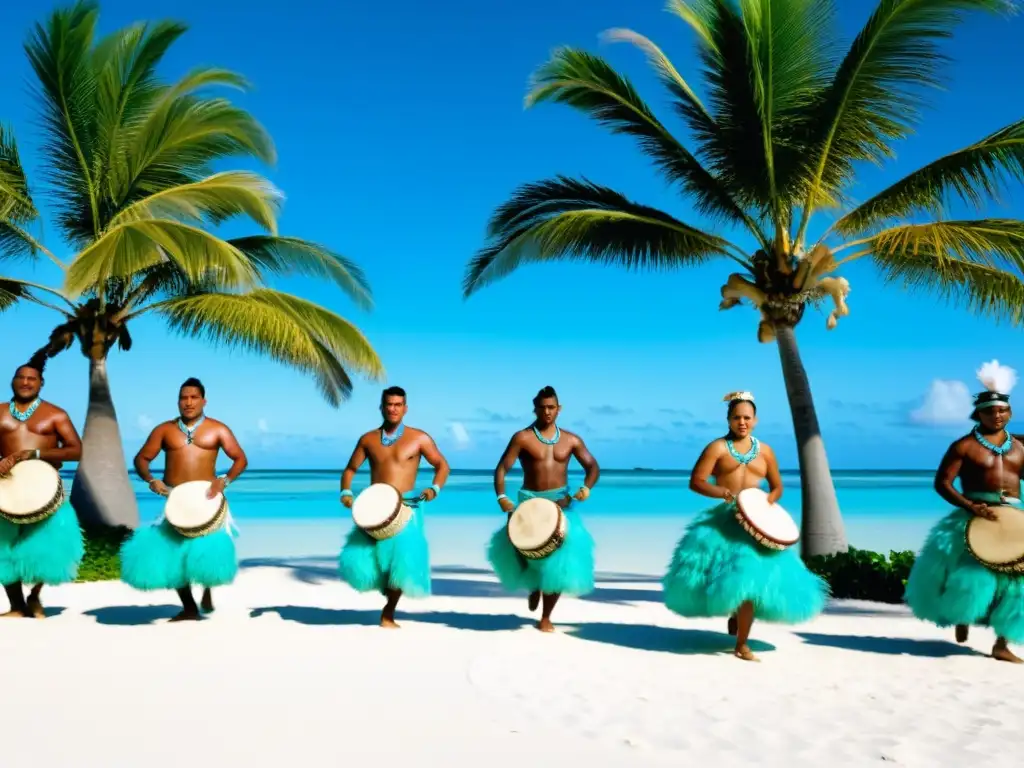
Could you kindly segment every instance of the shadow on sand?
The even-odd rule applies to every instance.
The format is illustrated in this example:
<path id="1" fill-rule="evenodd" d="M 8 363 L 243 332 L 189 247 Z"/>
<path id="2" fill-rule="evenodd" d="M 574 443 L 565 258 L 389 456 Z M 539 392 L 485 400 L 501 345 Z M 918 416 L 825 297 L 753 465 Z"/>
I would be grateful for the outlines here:
<path id="1" fill-rule="evenodd" d="M 907 638 L 847 635 L 836 635 L 802 632 L 795 633 L 807 643 L 819 646 L 886 655 L 902 655 L 940 658 L 944 657 L 974 655 L 985 655 L 969 647 L 942 640 L 926 640 Z"/>
<path id="2" fill-rule="evenodd" d="M 514 615 L 500 614 L 484 614 L 445 612 L 403 613 L 400 609 L 396 615 L 396 620 L 400 625 L 437 624 L 459 630 L 483 632 L 513 631 L 533 624 L 530 619 Z M 376 610 L 329 609 L 311 606 L 274 606 L 253 609 L 250 613 L 250 618 L 258 618 L 268 613 L 277 614 L 283 620 L 311 626 L 339 626 L 344 625 L 375 626 L 379 624 L 380 612 Z"/>
<path id="3" fill-rule="evenodd" d="M 166 621 L 181 612 L 181 606 L 167 605 L 123 605 L 121 606 L 111 606 L 92 609 L 84 612 L 85 615 L 94 617 L 98 624 L 118 626 L 135 626 L 152 624 L 158 621 Z"/>
<path id="4" fill-rule="evenodd" d="M 646 625 L 607 623 L 583 623 L 566 628 L 566 634 L 583 640 L 639 650 L 687 655 L 725 653 L 731 654 L 735 644 L 734 638 L 727 634 L 705 630 L 683 629 Z M 776 650 L 775 645 L 752 639 L 747 644 L 755 654 Z"/>

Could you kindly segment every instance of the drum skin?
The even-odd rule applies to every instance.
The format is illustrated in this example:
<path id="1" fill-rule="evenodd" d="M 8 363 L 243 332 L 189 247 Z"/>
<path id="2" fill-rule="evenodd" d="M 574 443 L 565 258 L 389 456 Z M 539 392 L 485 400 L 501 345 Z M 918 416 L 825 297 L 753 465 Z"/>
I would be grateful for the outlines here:
<path id="1" fill-rule="evenodd" d="M 211 485 L 211 481 L 199 480 L 186 482 L 172 488 L 166 501 L 164 514 L 167 521 L 178 533 L 187 538 L 197 538 L 214 532 L 222 526 L 227 516 L 228 504 L 222 493 L 212 499 L 207 499 L 206 495 Z"/>
<path id="2" fill-rule="evenodd" d="M 64 502 L 64 487 L 58 470 L 48 463 L 37 459 L 32 459 L 16 463 L 13 467 L 9 475 L 0 479 L 0 517 L 14 524 L 23 525 L 38 523 L 50 517 Z"/>
<path id="3" fill-rule="evenodd" d="M 736 498 L 736 518 L 743 529 L 762 545 L 770 549 L 784 550 L 796 543 L 799 539 L 799 530 L 789 514 L 778 503 L 768 503 L 768 494 L 758 488 L 748 488 L 740 492 Z"/>
<path id="4" fill-rule="evenodd" d="M 567 520 L 560 507 L 553 501 L 539 497 L 523 500 L 510 516 L 507 528 L 509 540 L 520 554 L 529 559 L 541 559 L 555 552 L 563 543 L 567 534 Z"/>
<path id="5" fill-rule="evenodd" d="M 1017 507 L 1002 505 L 990 505 L 996 513 L 997 521 L 975 516 L 969 519 L 965 528 L 965 545 L 974 558 L 984 566 L 994 571 L 1005 573 L 1024 573 L 1024 511 Z"/>
<path id="6" fill-rule="evenodd" d="M 402 531 L 412 516 L 412 509 L 403 502 L 402 494 L 397 488 L 387 483 L 373 483 L 361 492 L 354 501 L 351 509 L 353 523 L 371 537 L 377 540 L 385 540 L 395 536 Z"/>

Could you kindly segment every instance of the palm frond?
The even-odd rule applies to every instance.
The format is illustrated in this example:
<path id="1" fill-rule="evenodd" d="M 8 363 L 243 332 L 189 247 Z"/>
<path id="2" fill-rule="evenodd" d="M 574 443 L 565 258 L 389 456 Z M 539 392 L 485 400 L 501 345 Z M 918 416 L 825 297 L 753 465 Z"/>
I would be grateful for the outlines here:
<path id="1" fill-rule="evenodd" d="M 0 220 L 18 224 L 22 224 L 34 221 L 39 215 L 31 196 L 13 131 L 7 126 L 0 122 Z"/>
<path id="2" fill-rule="evenodd" d="M 150 305 L 143 311 L 153 311 L 165 318 L 173 331 L 192 337 L 203 337 L 214 343 L 256 352 L 312 375 L 325 399 L 335 407 L 352 393 L 352 385 L 346 366 L 376 380 L 384 375 L 383 365 L 362 333 L 341 317 L 311 302 L 280 292 L 267 289 L 258 289 L 244 294 L 214 293 L 170 299 Z"/>
<path id="3" fill-rule="evenodd" d="M 371 309 L 373 305 L 371 288 L 363 270 L 353 262 L 316 243 L 293 237 L 269 236 L 250 236 L 228 240 L 230 244 L 247 257 L 254 268 L 261 274 L 300 275 L 331 280 L 361 309 Z"/>
<path id="4" fill-rule="evenodd" d="M 965 13 L 972 11 L 1000 12 L 1013 10 L 1013 0 L 881 0 L 838 68 L 832 86 L 824 93 L 818 110 L 817 123 L 820 133 L 813 150 L 813 170 L 796 239 L 801 242 L 814 209 L 824 202 L 841 199 L 843 187 L 851 181 L 857 161 L 881 162 L 893 156 L 891 142 L 906 137 L 919 118 L 924 89 L 938 87 L 941 66 L 948 60 L 938 46 L 948 38 Z"/>
<path id="5" fill-rule="evenodd" d="M 272 234 L 276 234 L 278 217 L 283 196 L 273 184 L 258 174 L 242 171 L 227 171 L 209 176 L 196 182 L 169 187 L 137 200 L 120 211 L 110 222 L 113 227 L 123 223 L 150 219 L 171 218 L 198 225 L 205 224 L 217 225 L 235 216 L 246 216 Z"/>
<path id="6" fill-rule="evenodd" d="M 1005 181 L 1024 181 L 1024 119 L 995 132 L 976 143 L 940 158 L 917 170 L 872 197 L 843 216 L 832 227 L 839 234 L 852 235 L 867 231 L 895 218 L 906 218 L 917 212 L 926 212 L 938 216 L 946 210 L 950 197 L 954 196 L 977 209 L 998 196 Z"/>
<path id="7" fill-rule="evenodd" d="M 488 235 L 494 242 L 480 251 L 470 263 L 463 283 L 464 295 L 468 296 L 480 288 L 505 276 L 525 263 L 560 259 L 619 265 L 627 268 L 656 269 L 677 268 L 701 263 L 712 257 L 728 255 L 728 241 L 690 226 L 657 209 L 635 203 L 614 191 L 587 181 L 557 177 L 552 180 L 525 185 L 515 192 L 512 198 L 496 211 L 488 227 Z"/>
<path id="8" fill-rule="evenodd" d="M 603 59 L 581 50 L 566 47 L 557 50 L 548 62 L 534 73 L 526 102 L 528 106 L 550 101 L 569 105 L 588 115 L 613 132 L 633 136 L 669 182 L 678 184 L 693 197 L 698 211 L 706 215 L 745 225 L 761 240 L 766 240 L 756 224 L 732 197 L 727 186 L 701 165 L 694 156 L 681 145 L 655 116 L 628 80 L 619 74 Z"/>
<path id="9" fill-rule="evenodd" d="M 1006 269 L 1024 272 L 1024 221 L 1012 219 L 980 219 L 945 221 L 893 227 L 870 238 L 863 244 L 870 249 L 876 260 L 890 253 L 903 257 L 915 257 L 919 254 L 926 254 L 935 261 L 936 269 L 941 271 L 946 261 L 968 261 L 996 269 Z"/>
<path id="10" fill-rule="evenodd" d="M 45 24 L 37 24 L 24 47 L 37 79 L 37 99 L 41 112 L 44 134 L 45 176 L 56 190 L 57 224 L 71 244 L 80 245 L 96 236 L 100 216 L 98 194 L 93 173 L 96 144 L 96 79 L 92 64 L 92 48 L 99 7 L 93 2 L 77 2 L 73 7 L 52 11 Z"/>
<path id="11" fill-rule="evenodd" d="M 225 289 L 250 287 L 258 283 L 258 275 L 246 256 L 228 242 L 201 229 L 168 219 L 153 219 L 126 222 L 111 228 L 92 244 L 77 255 L 67 271 L 65 290 L 76 297 L 93 291 L 102 294 L 103 285 L 112 278 L 129 278 L 136 273 L 169 260 L 173 262 L 193 281 L 205 280 L 212 271 Z"/>
<path id="12" fill-rule="evenodd" d="M 24 286 L 16 281 L 0 278 L 0 312 L 3 312 L 12 307 L 24 296 L 25 292 Z"/>

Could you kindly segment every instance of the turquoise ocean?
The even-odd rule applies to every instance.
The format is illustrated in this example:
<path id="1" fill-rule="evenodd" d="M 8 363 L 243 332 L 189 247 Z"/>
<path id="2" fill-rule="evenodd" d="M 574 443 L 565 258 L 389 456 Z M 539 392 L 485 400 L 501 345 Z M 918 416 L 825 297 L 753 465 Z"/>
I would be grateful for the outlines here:
<path id="1" fill-rule="evenodd" d="M 667 565 L 674 546 L 690 519 L 714 502 L 688 490 L 688 471 L 604 470 L 590 498 L 578 508 L 595 538 L 597 570 L 608 573 L 660 574 Z M 251 560 L 305 557 L 335 557 L 352 525 L 348 510 L 339 504 L 340 471 L 248 470 L 228 491 L 231 513 L 240 532 L 237 542 L 240 557 Z M 949 507 L 932 489 L 934 473 L 925 471 L 839 471 L 832 473 L 851 545 L 882 552 L 919 549 L 929 528 Z M 486 567 L 485 551 L 489 535 L 505 521 L 493 493 L 491 470 L 453 470 L 440 497 L 423 507 L 433 563 L 437 566 Z M 143 525 L 154 521 L 162 514 L 163 501 L 132 475 Z M 798 522 L 800 518 L 800 477 L 796 472 L 783 472 L 784 494 L 780 502 Z M 512 498 L 521 483 L 521 473 L 509 473 L 506 489 Z M 369 483 L 368 471 L 361 471 L 352 486 L 356 493 Z M 433 470 L 420 471 L 418 489 L 429 487 Z M 570 488 L 577 489 L 584 475 L 570 472 Z"/>

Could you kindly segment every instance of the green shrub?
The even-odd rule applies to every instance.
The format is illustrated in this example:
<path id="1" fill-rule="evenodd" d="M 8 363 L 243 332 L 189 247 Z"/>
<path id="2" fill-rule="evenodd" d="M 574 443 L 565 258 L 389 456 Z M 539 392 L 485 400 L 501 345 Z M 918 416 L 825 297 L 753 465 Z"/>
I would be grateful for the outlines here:
<path id="1" fill-rule="evenodd" d="M 122 526 L 118 527 L 98 526 L 83 529 L 85 545 L 85 554 L 76 581 L 81 582 L 116 580 L 120 578 L 119 550 L 122 543 L 131 533 L 131 529 Z"/>
<path id="2" fill-rule="evenodd" d="M 857 599 L 888 603 L 902 603 L 907 578 L 916 556 L 912 551 L 890 551 L 888 557 L 878 553 L 849 547 L 848 552 L 834 555 L 810 557 L 805 562 L 810 570 L 824 578 L 830 585 L 833 597 L 844 599 Z"/>

